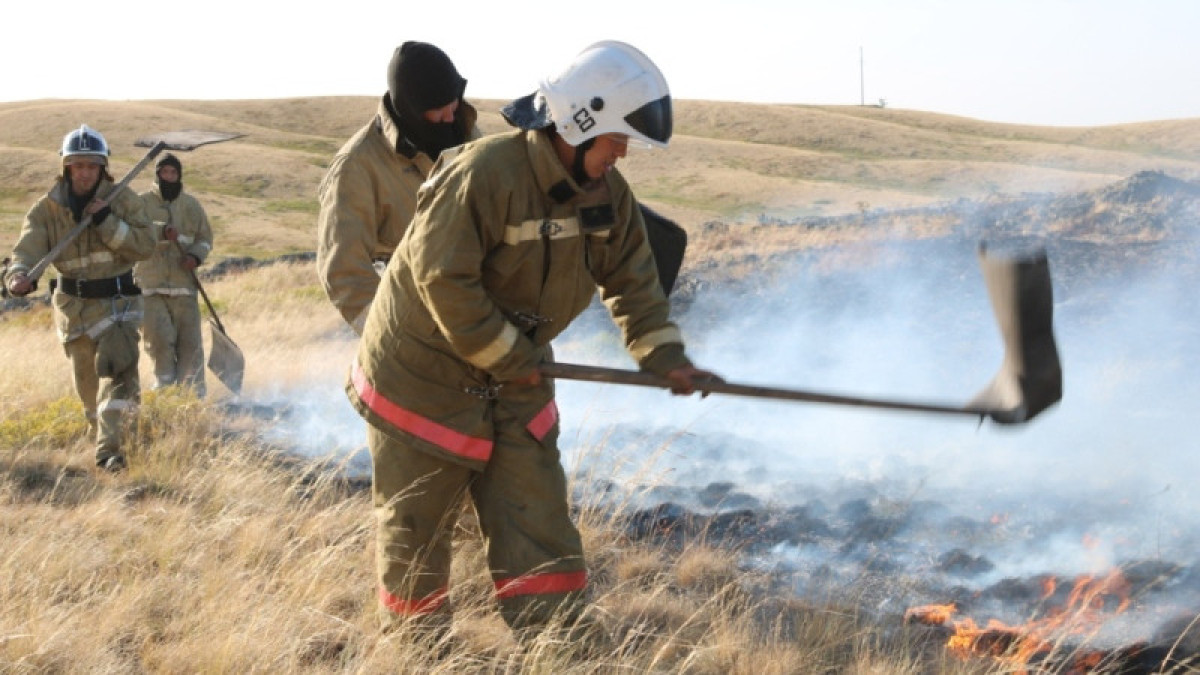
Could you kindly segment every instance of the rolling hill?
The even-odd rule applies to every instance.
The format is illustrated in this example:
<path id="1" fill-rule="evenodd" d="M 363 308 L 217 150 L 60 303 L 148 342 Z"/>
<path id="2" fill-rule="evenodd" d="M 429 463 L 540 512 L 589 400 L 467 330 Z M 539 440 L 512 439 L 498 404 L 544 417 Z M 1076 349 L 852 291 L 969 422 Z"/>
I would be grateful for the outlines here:
<path id="1" fill-rule="evenodd" d="M 633 152 L 621 165 L 641 198 L 697 235 L 714 219 L 734 226 L 767 218 L 788 220 L 840 216 L 935 205 L 961 199 L 993 202 L 1032 193 L 1064 194 L 1097 189 L 1143 171 L 1157 171 L 1185 180 L 1200 179 L 1200 118 L 1088 128 L 1039 127 L 993 123 L 925 112 L 854 106 L 767 105 L 678 100 L 675 137 L 668 152 Z M 373 114 L 377 100 L 368 96 L 229 101 L 141 101 L 43 100 L 0 104 L 0 249 L 10 250 L 25 211 L 52 181 L 57 171 L 57 149 L 63 134 L 84 122 L 103 132 L 114 149 L 114 170 L 118 176 L 141 156 L 133 141 L 141 135 L 179 129 L 210 129 L 247 134 L 237 142 L 205 147 L 184 157 L 185 182 L 207 207 L 220 245 L 216 255 L 264 257 L 311 250 L 317 185 L 335 150 Z M 496 112 L 504 101 L 479 101 L 481 130 L 489 134 L 508 128 Z M 703 256 L 709 244 L 694 236 L 696 256 Z M 152 180 L 149 172 L 134 183 L 142 189 Z M 771 239 L 761 246 L 802 245 Z"/>

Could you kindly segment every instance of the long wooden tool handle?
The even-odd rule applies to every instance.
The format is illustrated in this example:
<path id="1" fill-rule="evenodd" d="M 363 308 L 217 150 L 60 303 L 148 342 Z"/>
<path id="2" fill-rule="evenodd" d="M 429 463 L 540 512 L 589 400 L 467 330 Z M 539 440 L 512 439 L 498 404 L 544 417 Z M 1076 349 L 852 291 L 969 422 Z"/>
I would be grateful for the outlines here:
<path id="1" fill-rule="evenodd" d="M 223 334 L 227 334 L 212 303 L 209 298 L 194 269 L 189 269 L 188 271 L 191 277 L 206 305 L 217 327 Z M 182 245 L 175 239 L 176 246 L 182 255 L 189 255 Z"/>
<path id="2" fill-rule="evenodd" d="M 204 288 L 194 270 L 189 271 L 210 313 L 220 332 L 227 335 L 227 333 L 217 313 Z"/>
<path id="3" fill-rule="evenodd" d="M 31 282 L 38 280 L 48 266 L 53 263 L 66 247 L 80 235 L 92 222 L 92 214 L 85 214 L 79 223 L 63 238 L 37 263 L 33 267 L 27 275 Z M 167 145 L 165 141 L 158 141 L 147 153 L 111 190 L 107 192 L 102 201 L 108 201 L 116 195 L 130 183 Z"/>
<path id="4" fill-rule="evenodd" d="M 1011 412 L 984 408 L 957 406 L 855 397 L 825 393 L 730 383 L 718 379 L 697 383 L 697 390 L 708 393 L 720 393 L 753 397 L 911 411 L 967 415 L 979 417 L 990 416 L 994 418 L 1007 416 Z M 668 379 L 649 373 L 575 364 L 553 362 L 540 364 L 539 369 L 543 375 L 555 378 L 623 384 L 669 389 L 672 385 Z"/>

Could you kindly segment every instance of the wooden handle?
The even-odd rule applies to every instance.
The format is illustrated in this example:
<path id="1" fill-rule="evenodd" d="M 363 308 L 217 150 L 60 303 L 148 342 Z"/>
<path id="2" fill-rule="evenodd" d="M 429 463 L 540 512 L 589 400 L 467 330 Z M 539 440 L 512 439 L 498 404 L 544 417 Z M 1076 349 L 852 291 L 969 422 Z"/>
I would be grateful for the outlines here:
<path id="1" fill-rule="evenodd" d="M 940 413 L 976 416 L 1007 417 L 1011 412 L 983 408 L 865 398 L 826 393 L 732 383 L 721 380 L 711 380 L 697 383 L 697 390 L 706 393 L 719 393 L 752 397 L 910 411 Z M 668 379 L 651 373 L 566 363 L 543 363 L 538 367 L 542 374 L 549 377 L 584 381 L 613 383 L 669 389 L 673 386 Z"/>

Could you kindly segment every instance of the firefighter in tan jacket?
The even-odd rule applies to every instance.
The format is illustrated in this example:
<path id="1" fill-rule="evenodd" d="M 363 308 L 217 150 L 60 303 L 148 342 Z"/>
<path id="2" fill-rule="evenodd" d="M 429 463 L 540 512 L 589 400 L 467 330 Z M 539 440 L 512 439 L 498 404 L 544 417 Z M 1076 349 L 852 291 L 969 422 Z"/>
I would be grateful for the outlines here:
<path id="1" fill-rule="evenodd" d="M 471 498 L 486 542 L 489 566 L 503 617 L 514 629 L 542 625 L 558 610 L 570 622 L 584 605 L 588 577 L 579 533 L 572 522 L 557 442 L 559 426 L 553 383 L 539 375 L 538 364 L 551 358 L 550 344 L 589 304 L 598 288 L 639 367 L 672 379 L 675 393 L 687 394 L 713 375 L 690 365 L 677 327 L 671 323 L 640 213 L 626 180 L 613 168 L 630 143 L 665 148 L 671 132 L 670 95 L 660 71 L 644 54 L 621 42 L 602 42 L 585 49 L 562 75 L 543 82 L 536 95 L 515 102 L 526 107 L 521 130 L 490 136 L 443 155 L 430 181 L 421 190 L 417 213 L 386 271 L 368 318 L 346 388 L 351 402 L 366 419 L 374 469 L 373 498 L 376 513 L 378 592 L 385 619 L 416 618 L 434 625 L 446 622 L 453 508 L 464 494 Z"/>
<path id="2" fill-rule="evenodd" d="M 148 215 L 161 235 L 154 256 L 135 265 L 135 277 L 143 292 L 145 309 L 144 330 L 144 348 L 152 363 L 156 382 L 154 388 L 178 384 L 190 386 L 199 398 L 206 394 L 203 346 L 195 269 L 205 261 L 212 248 L 213 234 L 205 211 L 196 198 L 183 191 L 181 162 L 174 154 L 166 153 L 156 163 L 155 186 L 141 195 Z"/>
<path id="3" fill-rule="evenodd" d="M 360 335 L 367 310 L 379 284 L 380 272 L 399 242 L 415 210 L 418 191 L 441 151 L 479 136 L 476 110 L 463 99 L 466 83 L 447 56 L 434 45 L 409 40 L 395 50 L 388 69 L 388 92 L 383 96 L 374 119 L 348 140 L 335 156 L 318 190 L 320 205 L 317 242 L 317 271 L 326 294 L 348 324 Z"/>
<path id="4" fill-rule="evenodd" d="M 92 223 L 52 261 L 60 276 L 52 300 L 56 330 L 72 363 L 74 384 L 96 439 L 95 461 L 99 467 L 117 472 L 126 466 L 122 451 L 123 425 L 139 404 L 138 353 L 138 328 L 142 319 L 142 298 L 131 273 L 134 262 L 152 255 L 156 237 L 139 197 L 128 189 L 109 196 L 115 184 L 107 169 L 109 149 L 102 135 L 84 125 L 66 135 L 62 144 L 63 174 L 45 196 L 38 200 L 26 215 L 5 281 L 9 291 L 21 297 L 36 287 L 27 273 L 89 213 Z"/>

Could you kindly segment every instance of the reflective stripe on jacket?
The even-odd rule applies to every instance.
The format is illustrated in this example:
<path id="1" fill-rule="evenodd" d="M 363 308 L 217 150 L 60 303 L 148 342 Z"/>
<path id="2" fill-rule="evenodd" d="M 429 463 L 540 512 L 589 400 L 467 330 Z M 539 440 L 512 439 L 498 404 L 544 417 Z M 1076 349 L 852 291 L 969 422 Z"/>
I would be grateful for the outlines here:
<path id="1" fill-rule="evenodd" d="M 410 158 L 396 150 L 401 134 L 381 100 L 375 118 L 362 128 L 339 149 L 318 188 L 320 207 L 317 232 L 317 271 L 327 296 L 348 323 L 360 333 L 367 308 L 375 294 L 380 279 L 374 263 L 390 258 L 416 210 L 417 192 L 432 168 L 433 160 L 419 151 Z M 479 138 L 476 110 L 464 101 L 456 113 L 467 130 L 467 139 Z"/>
<path id="2" fill-rule="evenodd" d="M 212 250 L 213 236 L 207 215 L 200 202 L 184 190 L 170 203 L 162 198 L 157 182 L 152 189 L 140 194 L 158 238 L 155 255 L 135 265 L 136 278 L 145 295 L 196 295 L 196 287 L 191 274 L 180 265 L 185 253 L 195 256 L 202 264 Z M 168 224 L 179 232 L 178 243 L 162 238 L 162 231 Z"/>

